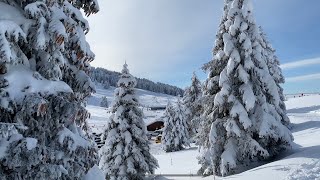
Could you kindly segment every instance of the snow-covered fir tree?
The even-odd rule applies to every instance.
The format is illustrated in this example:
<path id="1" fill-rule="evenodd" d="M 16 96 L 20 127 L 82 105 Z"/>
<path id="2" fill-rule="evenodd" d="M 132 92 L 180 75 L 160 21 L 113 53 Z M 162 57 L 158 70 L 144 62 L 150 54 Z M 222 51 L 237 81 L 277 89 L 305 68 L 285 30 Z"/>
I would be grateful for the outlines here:
<path id="1" fill-rule="evenodd" d="M 202 165 L 198 172 L 200 174 L 208 175 L 213 173 L 211 169 L 211 163 L 208 150 L 210 146 L 209 140 L 209 136 L 211 127 L 211 125 L 216 118 L 213 114 L 217 113 L 217 109 L 214 105 L 214 101 L 215 95 L 220 91 L 219 82 L 219 78 L 222 71 L 227 62 L 226 59 L 216 58 L 216 57 L 223 47 L 223 34 L 227 32 L 227 30 L 224 25 L 227 20 L 229 4 L 232 0 L 225 0 L 224 7 L 224 11 L 216 36 L 215 45 L 213 49 L 213 60 L 208 62 L 202 67 L 204 71 L 208 72 L 208 77 L 205 81 L 202 87 L 202 104 L 203 106 L 202 113 L 196 140 L 200 150 L 201 154 L 198 158 L 198 163 Z"/>
<path id="2" fill-rule="evenodd" d="M 165 115 L 165 120 L 163 132 L 162 136 L 162 140 L 163 148 L 165 152 L 169 152 L 178 151 L 183 149 L 186 147 L 190 146 L 190 143 L 188 127 L 185 116 L 184 115 L 184 110 L 182 104 L 182 103 L 179 98 L 178 101 L 175 106 L 174 106 L 169 102 L 166 108 Z"/>
<path id="3" fill-rule="evenodd" d="M 204 66 L 209 72 L 209 76 L 205 84 L 204 93 L 206 100 L 204 110 L 205 124 L 211 123 L 210 128 L 210 132 L 201 145 L 203 156 L 199 159 L 202 166 L 201 172 L 205 174 L 229 175 L 239 171 L 244 167 L 249 165 L 253 162 L 273 157 L 277 155 L 282 151 L 290 148 L 292 137 L 290 130 L 282 123 L 282 118 L 275 106 L 281 104 L 281 100 L 276 82 L 270 72 L 264 57 L 265 50 L 261 44 L 262 40 L 259 29 L 252 13 L 252 7 L 251 0 L 225 0 L 224 16 L 220 25 L 214 50 L 214 57 L 212 61 Z M 206 128 L 204 132 L 209 132 Z"/>
<path id="4" fill-rule="evenodd" d="M 0 115 L 0 124 L 7 127 L 0 129 L 0 134 L 7 134 L 0 137 L 1 150 L 0 165 L 0 179 L 81 179 L 92 166 L 97 163 L 97 153 L 93 143 L 88 137 L 86 120 L 89 115 L 83 105 L 85 99 L 94 91 L 94 87 L 88 75 L 90 68 L 89 63 L 95 58 L 85 38 L 85 34 L 89 31 L 88 23 L 82 15 L 81 8 L 87 16 L 97 12 L 99 8 L 96 0 L 79 1 L 53 0 L 48 1 L 36 0 L 31 1 L 19 0 L 0 0 Z"/>
<path id="5" fill-rule="evenodd" d="M 139 106 L 138 100 L 135 94 L 136 79 L 130 74 L 126 63 L 123 67 L 121 76 L 118 82 L 118 87 L 115 91 L 115 97 L 112 108 L 112 115 L 108 121 L 104 136 L 106 137 L 105 145 L 102 148 L 100 153 L 101 157 L 99 165 L 106 175 L 106 179 L 119 180 L 142 180 L 146 174 L 153 174 L 158 165 L 157 160 L 151 155 L 146 133 L 146 127 L 143 120 L 143 113 Z"/>
<path id="6" fill-rule="evenodd" d="M 267 36 L 264 32 L 262 28 L 263 27 L 259 27 L 262 39 L 262 40 L 261 44 L 264 49 L 264 53 L 263 54 L 267 64 L 269 71 L 272 76 L 273 77 L 278 89 L 280 100 L 279 104 L 273 104 L 278 112 L 282 119 L 282 123 L 288 127 L 290 127 L 290 121 L 287 115 L 286 114 L 286 106 L 284 102 L 285 101 L 285 97 L 281 85 L 285 83 L 285 79 L 282 73 L 282 71 L 280 67 L 280 63 L 278 58 L 275 53 L 276 52 L 274 48 L 271 45 L 267 38 Z"/>
<path id="7" fill-rule="evenodd" d="M 188 128 L 189 134 L 190 136 L 194 136 L 198 130 L 198 129 L 200 122 L 200 117 L 202 108 L 201 101 L 202 92 L 201 87 L 201 83 L 199 79 L 197 77 L 195 73 L 193 73 L 192 82 L 191 81 L 191 86 L 186 88 L 184 92 L 184 95 L 182 99 L 182 102 L 184 106 L 184 112 L 187 124 L 188 124 Z"/>
<path id="8" fill-rule="evenodd" d="M 104 96 L 101 98 L 100 107 L 105 107 L 105 108 L 109 107 L 109 105 L 108 100 L 106 96 Z"/>

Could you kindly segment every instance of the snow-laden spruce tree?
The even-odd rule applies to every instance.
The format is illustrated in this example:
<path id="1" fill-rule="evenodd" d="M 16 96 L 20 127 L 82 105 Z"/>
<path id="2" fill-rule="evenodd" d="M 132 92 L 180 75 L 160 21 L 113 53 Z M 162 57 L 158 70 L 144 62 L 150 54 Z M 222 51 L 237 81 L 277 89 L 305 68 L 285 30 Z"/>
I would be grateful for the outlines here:
<path id="1" fill-rule="evenodd" d="M 108 100 L 106 96 L 104 96 L 101 98 L 100 107 L 103 107 L 108 108 L 109 105 Z"/>
<path id="2" fill-rule="evenodd" d="M 198 172 L 200 174 L 212 174 L 211 163 L 208 150 L 210 146 L 209 139 L 210 132 L 212 123 L 216 119 L 217 109 L 214 105 L 214 101 L 215 96 L 220 90 L 219 84 L 219 80 L 220 74 L 227 63 L 227 58 L 218 57 L 224 45 L 223 42 L 223 34 L 227 32 L 227 30 L 224 23 L 227 21 L 228 13 L 229 9 L 229 5 L 232 0 L 225 0 L 224 7 L 224 12 L 222 17 L 220 23 L 216 36 L 215 45 L 213 49 L 213 60 L 208 62 L 202 67 L 204 71 L 208 72 L 208 77 L 205 81 L 202 87 L 202 106 L 203 106 L 199 128 L 197 135 L 196 142 L 199 146 L 199 149 L 202 155 L 198 157 L 198 163 L 202 165 Z"/>
<path id="3" fill-rule="evenodd" d="M 178 100 L 175 106 L 174 106 L 169 102 L 166 108 L 165 115 L 165 120 L 163 132 L 162 136 L 162 140 L 163 148 L 165 152 L 172 152 L 181 150 L 185 147 L 191 146 L 190 145 L 190 143 L 188 127 L 184 113 L 183 105 L 182 107 L 182 103 L 179 98 Z"/>
<path id="4" fill-rule="evenodd" d="M 85 39 L 85 34 L 89 29 L 88 23 L 82 15 L 81 9 L 88 15 L 97 12 L 99 8 L 96 0 L 81 1 L 53 0 L 48 1 L 36 0 L 31 1 L 19 0 L 0 0 L 0 124 L 8 127 L 0 129 L 0 134 L 7 134 L 0 138 L 1 153 L 0 162 L 0 179 L 81 179 L 92 166 L 97 163 L 97 156 L 96 149 L 86 133 L 87 125 L 86 120 L 89 114 L 83 106 L 85 99 L 94 91 L 94 87 L 88 75 L 90 67 L 89 63 L 93 60 L 94 55 Z"/>
<path id="5" fill-rule="evenodd" d="M 278 112 L 282 119 L 282 123 L 288 127 L 290 127 L 290 121 L 287 115 L 286 114 L 286 106 L 284 102 L 285 101 L 285 97 L 281 85 L 285 83 L 285 79 L 282 73 L 282 71 L 280 67 L 280 63 L 278 58 L 275 53 L 276 53 L 275 49 L 273 48 L 268 40 L 267 36 L 264 32 L 262 28 L 262 27 L 259 28 L 261 35 L 262 40 L 261 44 L 264 49 L 264 53 L 263 54 L 268 67 L 269 71 L 272 76 L 273 77 L 278 89 L 280 100 L 279 104 L 273 104 Z"/>
<path id="6" fill-rule="evenodd" d="M 204 95 L 212 98 L 213 103 L 206 103 L 204 109 L 204 114 L 205 120 L 211 123 L 209 136 L 202 145 L 203 155 L 200 159 L 202 166 L 201 172 L 205 174 L 228 175 L 241 171 L 242 167 L 250 165 L 254 162 L 276 156 L 282 151 L 290 147 L 292 141 L 292 137 L 291 133 L 286 126 L 282 124 L 282 119 L 275 106 L 281 103 L 278 87 L 269 71 L 267 64 L 263 55 L 265 50 L 261 44 L 262 40 L 259 29 L 255 22 L 252 12 L 252 7 L 251 0 L 225 0 L 224 16 L 220 25 L 214 50 L 214 56 L 213 61 L 204 66 L 209 70 L 209 76 L 205 84 Z"/>
<path id="7" fill-rule="evenodd" d="M 182 101 L 184 108 L 184 112 L 186 120 L 188 127 L 189 134 L 190 136 L 194 136 L 198 130 L 200 121 L 200 117 L 202 108 L 201 101 L 202 92 L 201 87 L 201 83 L 199 79 L 197 77 L 195 73 L 193 73 L 192 81 L 190 86 L 185 89 L 184 95 L 182 99 Z"/>
<path id="8" fill-rule="evenodd" d="M 115 91 L 115 97 L 112 108 L 112 115 L 109 120 L 105 132 L 106 141 L 100 152 L 101 158 L 99 165 L 106 175 L 106 179 L 117 180 L 142 180 L 145 175 L 154 173 L 154 171 L 158 166 L 157 160 L 151 155 L 146 133 L 146 127 L 143 120 L 143 113 L 139 106 L 138 100 L 135 94 L 136 79 L 130 74 L 126 63 L 123 67 L 122 73 L 118 82 L 118 87 Z"/>

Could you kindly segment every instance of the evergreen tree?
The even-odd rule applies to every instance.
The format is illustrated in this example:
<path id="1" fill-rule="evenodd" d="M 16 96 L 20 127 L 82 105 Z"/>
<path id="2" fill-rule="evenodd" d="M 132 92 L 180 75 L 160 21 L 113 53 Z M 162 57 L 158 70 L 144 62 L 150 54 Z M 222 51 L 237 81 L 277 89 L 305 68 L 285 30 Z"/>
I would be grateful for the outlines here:
<path id="1" fill-rule="evenodd" d="M 227 32 L 227 30 L 225 27 L 225 22 L 227 21 L 229 5 L 232 0 L 225 0 L 224 7 L 224 13 L 220 22 L 219 28 L 216 35 L 215 45 L 213 51 L 213 59 L 207 63 L 202 67 L 204 71 L 208 72 L 208 77 L 205 81 L 202 89 L 203 93 L 202 102 L 203 106 L 200 124 L 199 125 L 199 130 L 197 134 L 197 138 L 196 139 L 199 146 L 199 150 L 201 154 L 198 158 L 198 163 L 202 165 L 198 172 L 200 174 L 208 175 L 213 174 L 211 165 L 210 154 L 208 150 L 210 146 L 209 140 L 209 136 L 211 127 L 211 125 L 217 117 L 212 116 L 217 113 L 217 108 L 213 106 L 215 105 L 213 100 L 220 89 L 219 84 L 219 80 L 220 74 L 227 63 L 226 57 L 223 58 L 221 49 L 224 47 L 223 40 L 223 34 Z"/>
<path id="2" fill-rule="evenodd" d="M 89 63 L 95 58 L 84 37 L 89 28 L 88 23 L 83 17 L 80 8 L 88 15 L 95 13 L 99 10 L 96 0 L 81 1 L 53 0 L 48 1 L 36 0 L 32 1 L 18 0 L 0 0 L 1 12 L 6 13 L 5 18 L 0 20 L 0 122 L 6 128 L 0 128 L 0 134 L 7 134 L 0 137 L 1 145 L 5 155 L 0 158 L 0 179 L 81 179 L 92 166 L 97 163 L 97 153 L 93 143 L 88 137 L 86 120 L 89 114 L 83 106 L 85 100 L 94 90 L 94 86 L 88 75 L 90 68 Z"/>
<path id="3" fill-rule="evenodd" d="M 189 134 L 191 135 L 195 135 L 198 130 L 199 125 L 200 121 L 200 117 L 202 108 L 201 103 L 201 94 L 202 96 L 201 87 L 201 83 L 197 77 L 195 73 L 193 73 L 192 82 L 190 87 L 186 88 L 182 101 L 185 108 L 184 111 L 185 116 L 188 126 Z"/>
<path id="4" fill-rule="evenodd" d="M 162 137 L 163 148 L 165 152 L 170 152 L 182 150 L 185 146 L 190 146 L 189 141 L 189 137 L 188 126 L 184 116 L 184 113 L 182 104 L 180 100 L 178 100 L 175 107 L 171 105 L 170 101 L 166 107 L 165 116 L 165 122 Z"/>
<path id="5" fill-rule="evenodd" d="M 100 107 L 103 107 L 108 108 L 109 104 L 108 105 L 108 100 L 106 96 L 104 96 L 101 98 Z"/>
<path id="6" fill-rule="evenodd" d="M 112 108 L 112 115 L 109 120 L 105 132 L 106 139 L 105 144 L 102 148 L 100 154 L 101 154 L 100 167 L 106 174 L 106 179 L 129 180 L 142 180 L 146 173 L 152 174 L 158 166 L 157 161 L 150 153 L 150 150 L 146 134 L 146 127 L 143 120 L 143 112 L 138 106 L 138 102 L 134 88 L 136 85 L 136 79 L 130 74 L 126 63 L 123 67 L 121 76 L 118 82 L 118 87 L 115 91 L 115 97 Z"/>
<path id="7" fill-rule="evenodd" d="M 209 76 L 206 82 L 204 92 L 208 101 L 208 97 L 212 97 L 211 102 L 205 104 L 204 116 L 206 123 L 211 123 L 210 133 L 202 144 L 203 154 L 199 161 L 202 165 L 201 172 L 206 174 L 229 175 L 242 170 L 241 168 L 249 165 L 253 162 L 276 156 L 282 151 L 290 147 L 292 141 L 292 137 L 291 133 L 286 126 L 282 124 L 282 120 L 281 116 L 277 111 L 275 105 L 280 104 L 281 100 L 276 82 L 270 73 L 264 57 L 265 50 L 261 44 L 262 40 L 259 29 L 255 22 L 252 12 L 251 0 L 225 0 L 224 16 L 220 25 L 214 50 L 214 56 L 213 61 L 204 66 L 209 70 Z"/>
<path id="8" fill-rule="evenodd" d="M 277 56 L 275 55 L 275 51 L 268 40 L 267 41 L 267 36 L 263 31 L 262 27 L 259 27 L 260 31 L 262 40 L 261 44 L 264 49 L 265 50 L 263 55 L 264 55 L 269 71 L 272 76 L 273 77 L 278 89 L 279 97 L 280 95 L 280 100 L 279 104 L 273 104 L 278 112 L 282 119 L 282 123 L 288 127 L 290 127 L 290 121 L 287 115 L 286 114 L 286 106 L 284 102 L 285 101 L 285 97 L 281 85 L 285 83 L 285 79 L 282 73 L 282 71 L 280 67 L 280 63 Z"/>
<path id="9" fill-rule="evenodd" d="M 110 85 L 108 81 L 104 81 L 103 86 L 104 89 L 109 89 L 110 87 Z"/>

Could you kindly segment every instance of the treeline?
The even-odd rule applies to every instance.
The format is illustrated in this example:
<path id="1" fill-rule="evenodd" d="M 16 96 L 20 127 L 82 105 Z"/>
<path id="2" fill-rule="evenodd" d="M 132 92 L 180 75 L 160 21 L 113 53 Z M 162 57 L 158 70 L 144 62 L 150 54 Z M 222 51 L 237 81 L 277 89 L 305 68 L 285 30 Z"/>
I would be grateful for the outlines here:
<path id="1" fill-rule="evenodd" d="M 158 82 L 156 83 L 147 79 L 143 78 L 136 78 L 137 80 L 137 84 L 136 88 L 142 89 L 158 93 L 161 93 L 176 96 L 182 96 L 184 92 L 182 89 L 175 86 L 170 85 Z M 119 72 L 111 71 L 108 70 L 103 68 L 96 68 L 92 67 L 92 70 L 90 75 L 92 80 L 99 83 L 103 84 L 106 89 L 110 87 L 111 86 L 116 86 L 117 83 L 120 77 L 120 73 Z"/>

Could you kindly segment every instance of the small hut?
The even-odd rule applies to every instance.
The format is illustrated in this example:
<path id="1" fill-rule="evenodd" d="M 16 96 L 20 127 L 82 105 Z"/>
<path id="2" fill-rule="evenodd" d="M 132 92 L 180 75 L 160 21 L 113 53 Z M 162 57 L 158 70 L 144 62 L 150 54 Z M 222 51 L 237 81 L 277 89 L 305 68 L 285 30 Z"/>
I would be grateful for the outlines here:
<path id="1" fill-rule="evenodd" d="M 156 121 L 155 121 L 151 123 L 148 125 L 147 126 L 147 131 L 155 131 L 163 128 L 164 126 L 164 122 L 162 120 L 158 120 Z"/>

